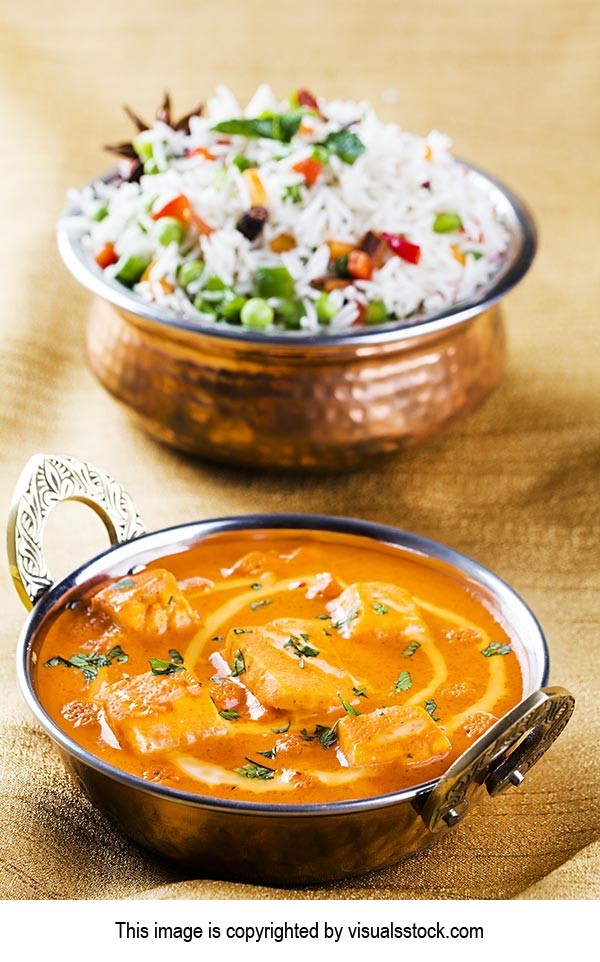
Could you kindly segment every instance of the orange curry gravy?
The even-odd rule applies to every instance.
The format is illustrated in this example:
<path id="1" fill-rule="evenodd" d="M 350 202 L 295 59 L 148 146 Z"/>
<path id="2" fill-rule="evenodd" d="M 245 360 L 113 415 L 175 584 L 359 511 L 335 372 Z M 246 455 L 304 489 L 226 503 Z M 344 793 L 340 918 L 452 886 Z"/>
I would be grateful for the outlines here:
<path id="1" fill-rule="evenodd" d="M 367 542 L 338 535 L 283 532 L 230 533 L 211 537 L 190 550 L 157 560 L 141 572 L 105 583 L 60 612 L 47 629 L 37 654 L 34 682 L 42 704 L 56 723 L 84 748 L 114 766 L 148 780 L 197 794 L 280 803 L 311 803 L 372 796 L 416 785 L 443 774 L 453 760 L 523 696 L 523 684 L 516 643 L 459 575 L 389 546 L 369 547 Z"/>

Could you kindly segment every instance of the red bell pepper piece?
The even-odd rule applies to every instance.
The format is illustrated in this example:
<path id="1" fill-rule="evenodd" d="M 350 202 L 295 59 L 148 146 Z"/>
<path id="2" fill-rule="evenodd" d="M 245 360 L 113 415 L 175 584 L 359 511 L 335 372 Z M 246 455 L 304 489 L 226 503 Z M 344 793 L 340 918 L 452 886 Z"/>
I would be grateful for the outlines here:
<path id="1" fill-rule="evenodd" d="M 409 263 L 414 264 L 418 264 L 421 256 L 421 250 L 420 246 L 409 242 L 401 235 L 384 232 L 382 232 L 382 236 L 397 256 Z"/>
<path id="2" fill-rule="evenodd" d="M 302 175 L 307 186 L 312 186 L 317 180 L 323 169 L 323 163 L 311 157 L 308 157 L 293 165 L 292 170 Z"/>
<path id="3" fill-rule="evenodd" d="M 181 194 L 166 204 L 158 211 L 152 214 L 152 218 L 156 221 L 166 217 L 171 217 L 176 219 L 186 225 L 193 224 L 201 234 L 210 234 L 213 230 L 200 216 L 195 213 L 188 199 L 185 195 Z"/>
<path id="4" fill-rule="evenodd" d="M 100 268 L 104 270 L 109 266 L 117 262 L 119 258 L 112 243 L 106 243 L 95 256 L 96 262 Z"/>
<path id="5" fill-rule="evenodd" d="M 370 280 L 373 273 L 373 262 L 369 255 L 361 250 L 357 249 L 350 252 L 348 256 L 348 273 L 354 278 L 365 280 Z"/>

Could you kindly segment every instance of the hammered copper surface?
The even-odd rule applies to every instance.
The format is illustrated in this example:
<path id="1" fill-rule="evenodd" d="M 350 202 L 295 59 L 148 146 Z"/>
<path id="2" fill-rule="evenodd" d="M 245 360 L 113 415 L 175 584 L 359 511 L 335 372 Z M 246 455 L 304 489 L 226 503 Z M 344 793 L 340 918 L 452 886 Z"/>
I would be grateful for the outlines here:
<path id="1" fill-rule="evenodd" d="M 206 805 L 173 801 L 110 778 L 61 749 L 61 758 L 91 800 L 128 835 L 149 850 L 192 867 L 208 878 L 226 878 L 288 887 L 328 881 L 349 877 L 392 864 L 431 844 L 439 837 L 428 831 L 420 815 L 418 800 L 407 799 L 392 806 L 376 806 L 350 814 L 333 814 L 326 811 L 308 818 L 301 814 L 226 812 Z"/>
<path id="2" fill-rule="evenodd" d="M 375 455 L 387 454 L 429 439 L 474 409 L 500 380 L 505 360 L 505 341 L 500 309 L 495 305 L 467 321 L 439 332 L 374 345 L 355 343 L 304 347 L 300 344 L 256 346 L 246 341 L 208 337 L 199 332 L 179 331 L 145 320 L 96 298 L 87 324 L 87 347 L 92 368 L 106 389 L 135 412 L 150 433 L 176 448 L 212 459 L 264 468 L 297 468 L 307 470 L 330 470 L 356 466 Z"/>

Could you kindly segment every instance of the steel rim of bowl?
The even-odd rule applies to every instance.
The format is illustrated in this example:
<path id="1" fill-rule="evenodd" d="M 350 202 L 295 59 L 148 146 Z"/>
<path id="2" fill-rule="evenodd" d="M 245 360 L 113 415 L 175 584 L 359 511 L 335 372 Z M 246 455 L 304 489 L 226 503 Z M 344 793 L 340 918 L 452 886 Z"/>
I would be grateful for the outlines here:
<path id="1" fill-rule="evenodd" d="M 443 776 L 397 792 L 343 801 L 295 805 L 226 799 L 182 791 L 166 786 L 150 783 L 103 761 L 82 747 L 57 726 L 44 709 L 34 689 L 30 664 L 31 643 L 42 623 L 60 599 L 95 577 L 99 580 L 106 572 L 106 560 L 109 556 L 117 563 L 140 554 L 144 546 L 155 559 L 165 555 L 154 551 L 170 547 L 183 551 L 206 537 L 230 531 L 273 530 L 302 530 L 345 534 L 406 549 L 410 553 L 445 563 L 489 591 L 500 604 L 507 603 L 518 612 L 524 623 L 523 635 L 534 642 L 530 647 L 518 636 L 526 652 L 541 654 L 538 676 L 530 678 L 529 688 L 533 691 L 547 683 L 549 672 L 549 652 L 541 625 L 527 604 L 506 582 L 471 558 L 438 542 L 397 528 L 350 518 L 299 514 L 267 514 L 218 518 L 200 522 L 190 522 L 162 529 L 110 548 L 83 564 L 48 591 L 33 608 L 22 629 L 17 646 L 17 674 L 22 693 L 35 718 L 62 749 L 99 773 L 134 789 L 178 803 L 216 812 L 234 812 L 251 816 L 318 817 L 357 813 L 389 807 L 412 800 L 431 791 Z M 184 533 L 189 536 L 178 540 L 176 536 Z"/>
<path id="2" fill-rule="evenodd" d="M 328 335 L 282 334 L 265 334 L 178 317 L 147 304 L 117 281 L 107 282 L 92 264 L 90 255 L 79 242 L 79 235 L 69 228 L 69 219 L 76 215 L 77 207 L 71 204 L 66 207 L 59 220 L 57 228 L 58 248 L 65 265 L 82 285 L 117 308 L 142 318 L 177 330 L 240 343 L 286 346 L 292 349 L 308 346 L 325 350 L 329 347 L 372 345 L 409 339 L 442 332 L 449 328 L 460 325 L 491 307 L 509 292 L 527 273 L 537 250 L 537 232 L 533 218 L 524 202 L 502 182 L 476 166 L 459 160 L 488 191 L 500 216 L 511 233 L 513 250 L 504 267 L 486 283 L 478 296 L 414 324 L 401 326 L 397 320 L 372 331 L 366 328 L 351 334 Z M 88 187 L 101 180 L 107 182 L 115 176 L 114 169 L 89 181 Z"/>

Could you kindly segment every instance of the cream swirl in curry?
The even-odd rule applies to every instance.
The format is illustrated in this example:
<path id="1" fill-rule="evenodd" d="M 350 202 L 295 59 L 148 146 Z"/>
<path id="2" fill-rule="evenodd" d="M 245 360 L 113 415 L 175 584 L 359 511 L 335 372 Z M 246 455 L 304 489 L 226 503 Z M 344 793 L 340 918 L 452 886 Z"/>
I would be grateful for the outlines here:
<path id="1" fill-rule="evenodd" d="M 142 571 L 102 584 L 63 610 L 48 627 L 36 656 L 35 685 L 44 708 L 61 728 L 92 754 L 139 777 L 195 794 L 281 803 L 313 803 L 377 795 L 423 783 L 442 774 L 456 757 L 523 696 L 517 644 L 459 573 L 384 545 L 376 549 L 360 541 L 325 534 L 253 533 L 212 537 L 189 550 L 154 562 Z"/>

